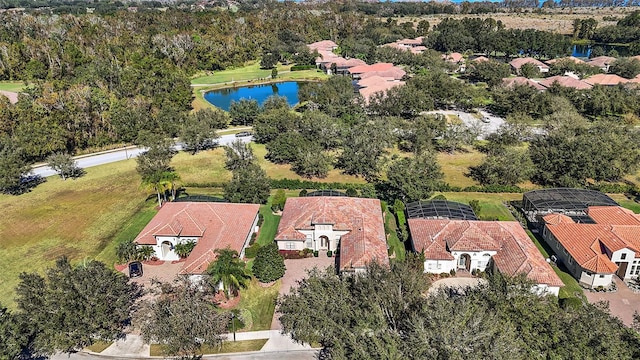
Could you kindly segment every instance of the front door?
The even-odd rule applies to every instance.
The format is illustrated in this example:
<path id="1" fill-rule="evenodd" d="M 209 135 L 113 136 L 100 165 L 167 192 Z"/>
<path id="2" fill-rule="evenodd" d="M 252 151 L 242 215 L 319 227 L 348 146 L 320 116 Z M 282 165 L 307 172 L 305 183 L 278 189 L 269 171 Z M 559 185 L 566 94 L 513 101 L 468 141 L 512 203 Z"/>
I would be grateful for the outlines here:
<path id="1" fill-rule="evenodd" d="M 620 279 L 624 279 L 625 275 L 626 275 L 628 263 L 626 262 L 616 262 L 616 263 L 619 267 L 618 272 L 617 270 L 616 274 Z"/>
<path id="2" fill-rule="evenodd" d="M 321 236 L 320 239 L 320 248 L 323 249 L 328 249 L 329 245 L 329 240 L 327 236 Z"/>

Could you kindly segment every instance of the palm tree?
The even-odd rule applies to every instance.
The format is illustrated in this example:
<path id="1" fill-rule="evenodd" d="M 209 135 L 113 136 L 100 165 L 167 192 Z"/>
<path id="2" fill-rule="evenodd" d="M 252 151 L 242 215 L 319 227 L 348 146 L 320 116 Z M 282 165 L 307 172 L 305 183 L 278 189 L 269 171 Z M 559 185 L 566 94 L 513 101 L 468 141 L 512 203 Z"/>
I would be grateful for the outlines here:
<path id="1" fill-rule="evenodd" d="M 156 193 L 159 207 L 163 206 L 162 205 L 162 199 L 161 195 L 165 192 L 165 186 L 166 182 L 163 181 L 163 172 L 156 172 L 148 176 L 143 177 L 141 186 L 146 189 L 155 191 Z"/>
<path id="2" fill-rule="evenodd" d="M 240 288 L 246 288 L 250 276 L 246 270 L 244 262 L 241 261 L 237 252 L 228 248 L 224 249 L 216 249 L 217 258 L 209 267 L 207 272 L 210 276 L 210 284 L 214 289 L 218 287 L 218 284 L 222 283 L 224 293 L 227 299 L 236 295 L 237 295 Z"/>
<path id="3" fill-rule="evenodd" d="M 163 185 L 164 189 L 169 190 L 171 194 L 171 201 L 175 200 L 176 194 L 177 188 L 178 190 L 179 185 L 178 181 L 180 180 L 180 176 L 176 172 L 172 171 L 164 171 L 161 176 L 161 181 Z M 165 199 L 166 202 L 166 196 Z"/>

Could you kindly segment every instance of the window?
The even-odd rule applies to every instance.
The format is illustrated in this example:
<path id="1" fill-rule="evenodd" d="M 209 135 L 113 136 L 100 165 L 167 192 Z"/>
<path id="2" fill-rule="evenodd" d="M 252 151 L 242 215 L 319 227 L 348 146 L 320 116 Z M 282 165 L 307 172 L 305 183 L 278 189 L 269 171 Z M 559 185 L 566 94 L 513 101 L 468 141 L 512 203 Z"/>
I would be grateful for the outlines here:
<path id="1" fill-rule="evenodd" d="M 295 250 L 295 243 L 293 242 L 287 242 L 286 245 L 286 249 L 289 250 Z"/>
<path id="2" fill-rule="evenodd" d="M 599 278 L 604 278 L 605 276 L 606 275 L 601 275 L 603 274 L 599 275 Z"/>
<path id="3" fill-rule="evenodd" d="M 437 263 L 437 269 L 441 269 L 442 268 L 442 264 L 441 263 Z"/>
<path id="4" fill-rule="evenodd" d="M 621 260 L 625 260 L 627 255 L 628 254 L 625 253 L 621 254 Z"/>

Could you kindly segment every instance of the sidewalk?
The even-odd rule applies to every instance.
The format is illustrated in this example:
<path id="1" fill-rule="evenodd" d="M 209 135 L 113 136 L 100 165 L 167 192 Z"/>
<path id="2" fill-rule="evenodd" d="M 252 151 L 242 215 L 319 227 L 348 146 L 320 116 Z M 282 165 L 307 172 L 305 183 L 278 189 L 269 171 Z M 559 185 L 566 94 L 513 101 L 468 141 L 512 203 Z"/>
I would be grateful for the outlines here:
<path id="1" fill-rule="evenodd" d="M 263 339 L 268 339 L 262 349 L 254 353 L 259 353 L 299 351 L 307 351 L 313 349 L 307 344 L 299 344 L 293 341 L 290 336 L 281 334 L 279 330 L 263 330 L 265 331 L 239 332 L 236 333 L 236 341 Z M 112 357 L 133 358 L 150 358 L 150 346 L 144 343 L 140 335 L 134 335 L 130 334 L 124 339 L 117 341 L 100 353 L 96 355 Z M 233 333 L 222 335 L 226 341 L 233 341 Z"/>

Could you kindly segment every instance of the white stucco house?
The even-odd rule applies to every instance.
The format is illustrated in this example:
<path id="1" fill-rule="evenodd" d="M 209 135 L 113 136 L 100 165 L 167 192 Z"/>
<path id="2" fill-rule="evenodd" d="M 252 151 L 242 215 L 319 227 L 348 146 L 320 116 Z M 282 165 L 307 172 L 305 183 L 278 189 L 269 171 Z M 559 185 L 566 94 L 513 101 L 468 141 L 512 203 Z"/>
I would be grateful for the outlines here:
<path id="1" fill-rule="evenodd" d="M 257 228 L 259 205 L 255 204 L 242 204 L 203 202 L 170 202 L 164 204 L 161 209 L 133 241 L 139 246 L 151 246 L 157 259 L 165 261 L 175 261 L 181 259 L 175 251 L 175 246 L 182 243 L 195 242 L 195 247 L 185 261 L 180 273 L 186 275 L 195 276 L 203 274 L 211 262 L 215 260 L 215 250 L 229 248 L 238 252 L 240 258 L 244 258 L 244 252 Z"/>
<path id="2" fill-rule="evenodd" d="M 640 275 L 640 216 L 629 210 L 616 206 L 593 206 L 587 208 L 586 213 L 593 223 L 576 223 L 571 217 L 561 214 L 549 214 L 543 217 L 544 226 L 542 232 L 543 239 L 549 245 L 571 273 L 582 285 L 592 288 L 609 286 L 616 276 L 623 280 Z"/>
<path id="3" fill-rule="evenodd" d="M 533 289 L 536 293 L 558 295 L 560 287 L 564 286 L 561 280 L 546 261 L 518 222 L 512 221 L 490 221 L 413 218 L 408 220 L 413 251 L 424 254 L 424 273 L 443 273 L 462 270 L 470 272 L 476 270 L 485 271 L 489 269 L 496 270 L 503 274 L 511 276 L 523 274 L 536 284 Z"/>
<path id="4" fill-rule="evenodd" d="M 321 252 L 330 250 L 334 252 L 339 248 L 339 271 L 363 272 L 369 262 L 374 261 L 384 265 L 388 265 L 388 259 L 386 239 L 380 201 L 376 199 L 367 199 L 342 196 L 312 196 L 287 199 L 275 238 L 276 243 L 281 251 L 299 251 L 307 248 Z"/>

